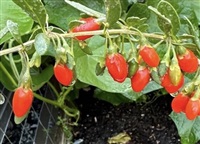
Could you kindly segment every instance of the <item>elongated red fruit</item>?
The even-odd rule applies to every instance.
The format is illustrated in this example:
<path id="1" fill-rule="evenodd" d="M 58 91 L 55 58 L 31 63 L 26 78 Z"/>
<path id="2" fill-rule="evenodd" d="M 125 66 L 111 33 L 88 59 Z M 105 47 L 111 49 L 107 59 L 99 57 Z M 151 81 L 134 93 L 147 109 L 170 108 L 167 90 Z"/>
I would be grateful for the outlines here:
<path id="1" fill-rule="evenodd" d="M 171 105 L 173 111 L 177 113 L 184 112 L 185 112 L 186 106 L 190 98 L 191 97 L 189 97 L 186 95 L 182 93 L 179 93 L 178 95 L 173 98 Z"/>
<path id="2" fill-rule="evenodd" d="M 136 92 L 141 92 L 145 87 L 148 83 L 150 79 L 150 72 L 148 68 L 144 67 L 140 67 L 137 71 L 132 77 L 131 79 L 131 83 L 132 89 Z"/>
<path id="3" fill-rule="evenodd" d="M 186 117 L 190 120 L 194 120 L 198 115 L 200 112 L 200 100 L 199 99 L 195 100 L 192 98 L 188 101 L 185 112 L 186 113 Z"/>
<path id="4" fill-rule="evenodd" d="M 180 55 L 179 54 L 177 58 L 178 58 L 179 65 L 182 71 L 190 73 L 192 73 L 196 71 L 198 67 L 198 59 L 191 50 L 187 49 L 185 53 L 186 54 Z"/>
<path id="5" fill-rule="evenodd" d="M 20 117 L 24 116 L 30 109 L 32 105 L 33 99 L 33 93 L 31 89 L 30 88 L 28 89 L 22 88 L 24 87 L 20 87 L 16 89 L 14 93 L 14 95 L 12 101 L 12 108 L 15 115 L 15 116 Z"/>
<path id="6" fill-rule="evenodd" d="M 107 55 L 106 60 L 106 66 L 108 70 L 109 73 L 115 81 L 122 83 L 126 78 L 128 74 L 128 64 L 127 64 L 125 59 L 121 54 L 117 53 L 113 54 L 111 54 Z"/>
<path id="7" fill-rule="evenodd" d="M 81 32 L 90 31 L 99 30 L 100 28 L 100 24 L 95 21 L 96 19 L 92 17 L 88 17 L 90 18 L 83 18 L 80 20 L 86 22 L 82 24 L 73 28 L 72 31 L 73 32 Z M 88 35 L 84 36 L 77 36 L 76 38 L 79 40 L 85 40 L 93 36 L 91 35 Z"/>
<path id="8" fill-rule="evenodd" d="M 68 65 L 62 64 L 58 64 L 54 66 L 54 74 L 56 78 L 58 81 L 59 82 L 63 85 L 65 86 L 69 86 L 71 83 L 73 79 L 73 71 L 66 66 Z"/>
<path id="9" fill-rule="evenodd" d="M 151 67 L 157 67 L 159 64 L 160 60 L 159 56 L 154 48 L 144 45 L 146 46 L 141 47 L 140 51 L 139 52 L 140 55 L 146 64 Z"/>

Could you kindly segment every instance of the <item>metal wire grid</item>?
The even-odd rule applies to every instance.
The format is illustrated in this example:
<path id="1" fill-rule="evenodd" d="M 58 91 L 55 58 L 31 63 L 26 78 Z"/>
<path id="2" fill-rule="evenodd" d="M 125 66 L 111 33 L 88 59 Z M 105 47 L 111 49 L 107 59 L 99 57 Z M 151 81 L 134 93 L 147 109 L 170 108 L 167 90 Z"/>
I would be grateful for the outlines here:
<path id="1" fill-rule="evenodd" d="M 57 126 L 55 124 L 56 122 L 58 113 L 57 109 L 53 106 L 35 99 L 32 107 L 28 116 L 24 121 L 24 122 L 19 125 L 14 124 L 14 117 L 12 111 L 11 105 L 12 97 L 12 93 L 7 90 L 0 83 L 0 90 L 1 94 L 5 97 L 5 101 L 3 105 L 0 105 L 0 144 L 57 144 L 58 140 L 55 140 L 55 136 L 54 138 L 55 133 L 53 128 Z M 46 96 L 49 98 L 53 99 L 55 97 L 54 96 L 51 91 L 48 87 L 43 88 L 45 89 L 43 94 L 39 90 L 40 95 Z"/>

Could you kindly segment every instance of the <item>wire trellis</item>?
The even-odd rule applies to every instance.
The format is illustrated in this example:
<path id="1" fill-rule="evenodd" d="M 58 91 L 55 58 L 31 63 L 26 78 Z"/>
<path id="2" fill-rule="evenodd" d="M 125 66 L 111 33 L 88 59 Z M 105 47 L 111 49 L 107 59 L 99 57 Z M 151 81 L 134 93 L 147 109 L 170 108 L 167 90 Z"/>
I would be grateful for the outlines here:
<path id="1" fill-rule="evenodd" d="M 0 82 L 0 93 L 5 99 L 4 103 L 0 106 L 0 144 L 58 144 L 59 142 L 59 137 L 57 132 L 58 130 L 58 126 L 57 128 L 56 123 L 59 111 L 54 106 L 41 101 L 35 98 L 29 114 L 28 116 L 21 124 L 17 125 L 14 122 L 14 117 L 11 106 L 12 98 L 13 94 L 3 87 L 3 86 Z M 39 91 L 38 91 L 40 95 L 53 99 L 54 99 L 54 96 L 50 89 L 46 86 Z M 60 135 L 62 135 L 61 132 Z"/>

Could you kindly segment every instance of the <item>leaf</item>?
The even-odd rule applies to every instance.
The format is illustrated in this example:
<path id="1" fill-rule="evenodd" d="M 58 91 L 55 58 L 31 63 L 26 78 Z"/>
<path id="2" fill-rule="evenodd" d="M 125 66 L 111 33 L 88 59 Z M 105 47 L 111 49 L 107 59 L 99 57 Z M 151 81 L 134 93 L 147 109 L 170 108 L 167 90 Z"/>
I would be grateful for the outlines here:
<path id="1" fill-rule="evenodd" d="M 7 30 L 6 25 L 7 20 L 10 20 L 18 24 L 18 28 L 21 35 L 21 36 L 28 33 L 31 29 L 33 24 L 33 20 L 17 5 L 11 0 L 4 0 L 0 2 L 0 27 L 1 33 L 3 30 L 3 38 L 0 32 L 0 44 L 1 44 L 6 41 L 12 37 L 13 36 L 9 33 L 6 34 L 7 31 L 8 33 L 8 28 Z"/>
<path id="2" fill-rule="evenodd" d="M 18 87 L 18 83 L 10 66 L 10 63 L 3 58 L 5 57 L 1 57 L 0 66 L 0 81 L 4 86 L 7 89 L 11 91 L 12 91 Z"/>
<path id="3" fill-rule="evenodd" d="M 131 17 L 147 18 L 149 18 L 150 14 L 146 4 L 136 3 L 132 5 L 127 14 L 126 18 Z"/>
<path id="4" fill-rule="evenodd" d="M 53 75 L 53 67 L 54 66 L 50 65 L 49 66 L 45 68 L 45 69 L 40 72 L 34 73 L 35 74 L 31 73 L 32 83 L 33 84 L 32 87 L 33 91 L 35 91 L 41 88 L 44 84 L 48 82 Z"/>
<path id="5" fill-rule="evenodd" d="M 14 2 L 19 6 L 27 13 L 28 13 L 31 18 L 36 22 L 39 23 L 39 24 L 43 30 L 45 29 L 45 25 L 47 21 L 47 17 L 45 8 L 41 0 L 13 0 L 13 2 Z"/>
<path id="6" fill-rule="evenodd" d="M 127 25 L 138 29 L 141 31 L 146 31 L 148 29 L 148 25 L 145 23 L 147 19 L 145 18 L 141 18 L 141 19 L 138 17 L 133 17 L 135 16 L 131 17 L 128 17 L 126 20 Z"/>
<path id="7" fill-rule="evenodd" d="M 157 21 L 158 25 L 162 31 L 166 33 L 167 34 L 171 31 L 172 27 L 171 21 L 163 15 L 155 8 L 151 6 L 147 7 L 154 12 L 157 16 Z"/>
<path id="8" fill-rule="evenodd" d="M 22 41 L 20 33 L 19 34 L 18 24 L 13 22 L 10 20 L 8 20 L 7 23 L 7 28 L 11 34 L 18 43 L 22 44 Z"/>
<path id="9" fill-rule="evenodd" d="M 196 144 L 200 139 L 200 119 L 199 115 L 195 120 L 192 121 L 187 119 L 184 113 L 179 113 L 179 114 L 172 112 L 170 115 L 170 116 L 174 122 L 178 130 L 178 132 L 181 138 L 181 143 L 184 144 Z"/>
<path id="10" fill-rule="evenodd" d="M 160 27 L 163 32 L 168 33 L 170 32 L 168 31 L 171 30 L 174 35 L 177 34 L 180 28 L 180 20 L 178 15 L 176 11 L 172 5 L 168 2 L 163 0 L 159 2 L 157 7 L 158 11 L 168 19 L 170 20 L 172 28 L 171 26 L 171 29 L 170 29 L 169 28 L 169 27 L 168 23 L 165 23 L 161 17 L 157 17 L 159 27 Z"/>
<path id="11" fill-rule="evenodd" d="M 109 25 L 110 26 L 111 26 L 118 21 L 121 16 L 121 12 L 122 10 L 120 0 L 104 0 L 105 4 L 106 14 L 106 20 Z"/>
<path id="12" fill-rule="evenodd" d="M 92 9 L 85 6 L 77 2 L 69 1 L 70 0 L 66 0 L 64 1 L 73 7 L 85 13 L 90 16 L 99 17 L 97 18 L 101 17 L 104 17 L 105 15 Z"/>
<path id="13" fill-rule="evenodd" d="M 49 18 L 49 22 L 57 26 L 58 26 L 64 30 L 68 30 L 69 28 L 69 22 L 73 21 L 71 20 L 76 20 L 80 18 L 80 12 L 76 9 L 75 8 L 68 5 L 62 0 L 58 0 L 54 1 L 44 0 L 45 3 L 45 7 L 47 11 Z"/>
<path id="14" fill-rule="evenodd" d="M 106 92 L 99 89 L 95 89 L 94 96 L 99 99 L 102 100 L 106 101 L 112 104 L 117 106 L 118 105 L 122 103 L 125 103 L 133 101 L 127 98 L 121 94 L 118 93 L 118 94 Z"/>
<path id="15" fill-rule="evenodd" d="M 5 35 L 6 35 L 8 31 L 9 31 L 7 27 L 4 27 L 0 32 L 0 39 Z"/>
<path id="16" fill-rule="evenodd" d="M 39 33 L 35 38 L 35 40 L 34 45 L 37 52 L 40 56 L 45 55 L 47 55 L 55 57 L 56 55 L 56 50 L 55 52 L 54 46 L 50 40 L 49 36 L 48 38 L 44 33 Z"/>

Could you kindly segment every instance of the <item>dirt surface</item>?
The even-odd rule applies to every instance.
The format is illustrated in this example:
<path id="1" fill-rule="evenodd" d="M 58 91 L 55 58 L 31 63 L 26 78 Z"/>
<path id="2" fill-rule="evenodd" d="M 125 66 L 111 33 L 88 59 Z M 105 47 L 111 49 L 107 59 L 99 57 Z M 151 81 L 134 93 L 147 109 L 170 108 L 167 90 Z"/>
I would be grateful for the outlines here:
<path id="1" fill-rule="evenodd" d="M 168 95 L 162 96 L 158 98 L 154 101 L 149 104 L 137 104 L 135 103 L 123 104 L 119 106 L 114 106 L 107 102 L 98 100 L 89 95 L 85 92 L 82 92 L 79 99 L 77 103 L 81 112 L 81 118 L 79 122 L 79 126 L 74 129 L 74 141 L 78 143 L 85 144 L 107 144 L 108 138 L 112 137 L 120 133 L 125 132 L 131 137 L 131 141 L 128 142 L 128 144 L 180 144 L 180 138 L 178 135 L 175 125 L 169 116 L 171 109 L 170 105 L 172 97 Z M 151 98 L 148 99 L 151 101 Z"/>

